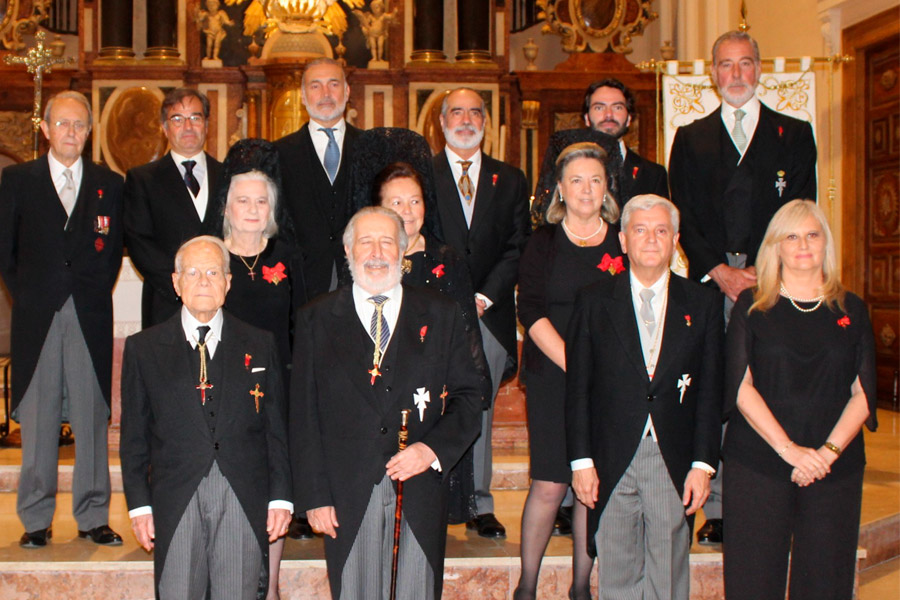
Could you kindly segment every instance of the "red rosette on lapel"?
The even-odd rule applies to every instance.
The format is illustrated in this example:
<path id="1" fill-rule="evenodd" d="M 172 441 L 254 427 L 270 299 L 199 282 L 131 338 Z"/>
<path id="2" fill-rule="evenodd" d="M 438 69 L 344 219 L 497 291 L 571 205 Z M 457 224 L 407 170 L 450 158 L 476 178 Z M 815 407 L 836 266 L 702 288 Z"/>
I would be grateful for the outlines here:
<path id="1" fill-rule="evenodd" d="M 601 261 L 596 267 L 602 271 L 607 271 L 612 275 L 616 275 L 625 270 L 622 256 L 619 256 L 614 259 L 607 253 L 603 257 Z"/>

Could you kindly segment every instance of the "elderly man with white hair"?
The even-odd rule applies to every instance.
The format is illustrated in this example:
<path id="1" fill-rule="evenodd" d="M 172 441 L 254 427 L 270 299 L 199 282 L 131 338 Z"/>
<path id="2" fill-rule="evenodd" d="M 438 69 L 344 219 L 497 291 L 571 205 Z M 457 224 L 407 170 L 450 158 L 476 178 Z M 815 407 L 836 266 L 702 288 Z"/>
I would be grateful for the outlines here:
<path id="1" fill-rule="evenodd" d="M 401 218 L 389 208 L 369 207 L 361 209 L 348 223 L 343 239 L 354 283 L 311 302 L 299 311 L 296 326 L 290 412 L 291 452 L 295 478 L 295 506 L 306 511 L 311 527 L 326 534 L 325 551 L 332 596 L 337 599 L 389 597 L 397 481 L 404 481 L 396 598 L 428 599 L 441 597 L 449 486 L 449 473 L 478 435 L 481 400 L 480 380 L 468 343 L 461 308 L 446 296 L 425 288 L 412 288 L 401 284 L 401 263 L 407 242 Z M 398 437 L 404 409 L 409 411 L 408 447 L 398 453 Z"/>
<path id="2" fill-rule="evenodd" d="M 266 583 L 269 543 L 286 534 L 293 509 L 290 499 L 291 484 L 280 361 L 273 334 L 243 323 L 221 309 L 231 282 L 228 251 L 221 239 L 204 235 L 185 242 L 176 253 L 173 285 L 184 306 L 172 318 L 126 339 L 122 379 L 122 432 L 120 450 L 124 490 L 135 536 L 143 548 L 154 551 L 154 570 L 158 599 L 254 599 Z"/>

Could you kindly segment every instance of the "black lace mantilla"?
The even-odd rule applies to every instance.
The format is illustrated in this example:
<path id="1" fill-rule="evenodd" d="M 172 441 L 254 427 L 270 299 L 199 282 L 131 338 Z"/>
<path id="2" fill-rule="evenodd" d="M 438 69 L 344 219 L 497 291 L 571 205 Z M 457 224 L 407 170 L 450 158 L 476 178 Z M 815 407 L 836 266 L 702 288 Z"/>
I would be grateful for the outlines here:
<path id="1" fill-rule="evenodd" d="M 624 161 L 620 148 L 619 140 L 610 135 L 587 128 L 556 131 L 550 137 L 541 168 L 531 210 L 532 225 L 536 228 L 545 223 L 545 217 L 546 211 L 550 204 L 555 186 L 555 171 L 556 161 L 560 154 L 567 146 L 582 142 L 592 142 L 597 144 L 606 151 L 609 157 L 607 165 L 608 189 L 616 198 L 621 190 L 620 182 L 624 180 Z"/>

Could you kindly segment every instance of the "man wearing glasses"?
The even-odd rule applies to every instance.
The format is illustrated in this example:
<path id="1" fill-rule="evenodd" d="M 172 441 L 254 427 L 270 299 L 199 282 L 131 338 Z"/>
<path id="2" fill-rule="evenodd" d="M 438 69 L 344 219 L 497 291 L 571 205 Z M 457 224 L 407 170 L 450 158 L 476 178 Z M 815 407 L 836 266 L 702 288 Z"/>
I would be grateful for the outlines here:
<path id="1" fill-rule="evenodd" d="M 176 252 L 183 242 L 200 234 L 213 233 L 216 219 L 215 199 L 216 185 L 221 175 L 222 165 L 203 150 L 207 136 L 210 105 L 207 96 L 191 88 L 177 88 L 167 93 L 160 111 L 161 126 L 168 140 L 170 152 L 158 160 L 129 170 L 125 181 L 125 236 L 130 258 L 144 279 L 142 298 L 142 327 L 146 328 L 164 321 L 177 312 L 181 305 L 171 285 L 171 266 Z"/>
<path id="2" fill-rule="evenodd" d="M 59 431 L 61 422 L 69 421 L 76 440 L 71 502 L 80 537 L 101 545 L 121 545 L 121 537 L 108 526 L 110 491 L 107 442 L 112 366 L 112 291 L 120 267 L 122 255 L 122 177 L 81 157 L 92 123 L 90 103 L 81 93 L 66 90 L 48 101 L 40 127 L 50 146 L 48 154 L 36 160 L 4 168 L 0 185 L 0 273 L 12 297 L 12 391 L 11 416 L 21 424 L 22 462 L 16 509 L 25 530 L 19 545 L 25 548 L 44 548 L 52 536 L 51 527 L 56 505 Z"/>

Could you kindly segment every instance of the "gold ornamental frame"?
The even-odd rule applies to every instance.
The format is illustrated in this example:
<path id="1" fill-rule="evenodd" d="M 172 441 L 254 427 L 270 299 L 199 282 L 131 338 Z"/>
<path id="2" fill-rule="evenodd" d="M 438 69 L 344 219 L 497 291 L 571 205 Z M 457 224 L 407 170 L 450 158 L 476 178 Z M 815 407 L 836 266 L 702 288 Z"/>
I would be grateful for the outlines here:
<path id="1" fill-rule="evenodd" d="M 52 0 L 32 0 L 30 10 L 25 16 L 19 17 L 21 10 L 27 3 L 22 0 L 5 0 L 5 10 L 0 18 L 0 41 L 6 50 L 18 51 L 26 47 L 22 36 L 35 34 L 39 24 L 48 18 Z"/>
<path id="2" fill-rule="evenodd" d="M 537 0 L 537 7 L 542 10 L 537 17 L 546 20 L 541 33 L 553 33 L 561 36 L 563 50 L 571 53 L 588 51 L 603 52 L 609 48 L 620 54 L 628 54 L 634 50 L 629 46 L 634 36 L 641 35 L 648 24 L 658 18 L 657 13 L 651 10 L 652 0 Z M 603 20 L 598 23 L 594 22 L 597 17 Z"/>

